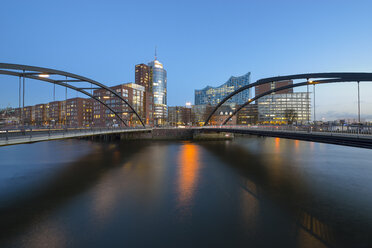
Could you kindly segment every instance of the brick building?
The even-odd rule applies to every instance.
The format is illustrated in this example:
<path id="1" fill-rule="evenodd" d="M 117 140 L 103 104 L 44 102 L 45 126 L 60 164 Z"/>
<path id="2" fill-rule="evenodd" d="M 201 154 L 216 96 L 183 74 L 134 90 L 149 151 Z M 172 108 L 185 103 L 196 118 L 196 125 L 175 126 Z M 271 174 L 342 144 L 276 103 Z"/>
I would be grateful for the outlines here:
<path id="1" fill-rule="evenodd" d="M 150 68 L 148 65 L 144 64 L 137 64 L 135 67 L 135 83 L 137 84 L 145 87 L 145 91 L 150 92 L 152 92 L 152 90 L 150 78 Z"/>
<path id="2" fill-rule="evenodd" d="M 49 120 L 48 115 L 48 111 L 49 105 L 47 104 L 36 104 L 34 108 L 34 125 L 37 126 L 44 126 L 48 124 Z"/>
<path id="3" fill-rule="evenodd" d="M 293 80 L 284 80 L 282 81 L 274 82 L 270 82 L 262 85 L 256 86 L 255 87 L 255 96 L 257 96 L 270 90 L 293 84 Z M 284 90 L 282 90 L 274 93 L 277 94 L 282 94 L 293 93 L 293 88 L 288 89 Z"/>
<path id="4" fill-rule="evenodd" d="M 225 104 L 220 107 L 212 117 L 210 121 L 210 124 L 213 125 L 222 125 L 222 124 L 225 120 L 227 118 L 235 111 L 236 107 L 236 105 L 234 104 Z M 237 123 L 237 118 L 235 114 L 226 124 L 227 125 L 236 125 Z"/>
<path id="5" fill-rule="evenodd" d="M 84 98 L 77 97 L 75 98 L 67 99 L 66 102 L 66 125 L 69 127 L 88 127 L 92 125 L 93 121 L 93 100 Z"/>
<path id="6" fill-rule="evenodd" d="M 48 113 L 49 121 L 49 125 L 53 126 L 61 126 L 65 124 L 66 120 L 65 106 L 66 102 L 64 101 L 55 101 L 49 103 Z"/>
<path id="7" fill-rule="evenodd" d="M 128 83 L 110 87 L 110 88 L 119 94 L 131 105 L 141 118 L 147 125 L 153 125 L 152 118 L 153 120 L 153 99 L 151 93 L 145 92 L 145 88 L 144 86 L 132 83 Z M 112 108 L 115 112 L 119 113 L 122 119 L 126 121 L 131 126 L 135 126 L 141 124 L 137 117 L 123 101 L 110 92 L 103 89 L 94 90 L 94 96 L 96 97 Z M 107 108 L 98 102 L 95 102 L 93 114 L 95 126 L 119 126 L 123 125 L 114 113 L 113 113 Z"/>

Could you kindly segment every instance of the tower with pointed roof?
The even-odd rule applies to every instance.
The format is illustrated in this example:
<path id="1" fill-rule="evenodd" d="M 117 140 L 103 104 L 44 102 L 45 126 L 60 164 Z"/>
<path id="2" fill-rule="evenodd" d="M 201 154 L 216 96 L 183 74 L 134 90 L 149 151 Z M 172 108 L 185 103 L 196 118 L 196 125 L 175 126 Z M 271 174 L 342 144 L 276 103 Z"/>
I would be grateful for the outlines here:
<path id="1" fill-rule="evenodd" d="M 164 68 L 162 63 L 158 61 L 157 56 L 157 50 L 155 46 L 155 53 L 154 60 L 148 63 L 149 68 L 150 80 L 150 84 L 152 91 L 153 95 L 154 107 L 154 121 L 155 125 L 160 126 L 165 125 L 167 120 L 167 73 Z"/>

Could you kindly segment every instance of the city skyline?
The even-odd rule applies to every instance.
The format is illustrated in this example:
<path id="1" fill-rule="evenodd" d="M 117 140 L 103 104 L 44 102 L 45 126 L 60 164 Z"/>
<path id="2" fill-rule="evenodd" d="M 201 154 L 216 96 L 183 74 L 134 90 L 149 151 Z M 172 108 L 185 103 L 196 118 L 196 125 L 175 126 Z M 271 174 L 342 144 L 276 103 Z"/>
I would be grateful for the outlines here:
<path id="1" fill-rule="evenodd" d="M 333 1 L 325 2 L 299 3 L 295 1 L 264 1 L 247 3 L 240 1 L 235 1 L 229 4 L 217 1 L 200 3 L 192 2 L 177 4 L 167 1 L 139 3 L 126 3 L 111 1 L 106 4 L 93 1 L 89 4 L 83 2 L 75 3 L 68 1 L 64 4 L 55 3 L 46 8 L 43 1 L 26 2 L 22 0 L 23 4 L 6 2 L 0 17 L 3 34 L 2 45 L 0 49 L 2 62 L 40 66 L 68 71 L 89 77 L 110 86 L 135 81 L 133 70 L 135 65 L 152 59 L 155 47 L 158 46 L 158 58 L 167 66 L 168 76 L 168 106 L 184 105 L 186 101 L 193 101 L 194 89 L 199 89 L 208 85 L 217 86 L 225 82 L 232 75 L 242 75 L 248 71 L 252 72 L 251 83 L 261 78 L 282 75 L 311 72 L 358 71 L 371 71 L 370 57 L 372 56 L 369 45 L 372 38 L 368 28 L 372 22 L 367 16 L 372 4 L 367 1 L 359 1 L 357 5 L 344 1 Z M 356 116 L 356 84 L 322 85 L 317 89 L 317 110 L 319 117 L 342 118 Z M 26 100 L 30 105 L 51 100 L 51 86 L 45 86 L 35 82 L 28 84 L 29 90 Z M 16 79 L 2 76 L 0 82 L 8 88 L 0 93 L 0 106 L 5 107 L 9 104 L 17 106 L 17 90 Z M 362 118 L 372 118 L 372 103 L 367 97 L 367 92 L 372 92 L 372 85 L 361 83 Z M 149 23 L 160 24 L 161 28 L 147 26 L 143 29 L 137 28 Z M 28 29 L 27 26 L 44 27 L 40 29 Z M 142 13 L 132 11 L 142 6 Z M 154 10 L 157 14 L 155 20 L 152 14 Z M 71 98 L 76 93 L 69 93 Z M 335 109 L 341 106 L 342 111 Z"/>

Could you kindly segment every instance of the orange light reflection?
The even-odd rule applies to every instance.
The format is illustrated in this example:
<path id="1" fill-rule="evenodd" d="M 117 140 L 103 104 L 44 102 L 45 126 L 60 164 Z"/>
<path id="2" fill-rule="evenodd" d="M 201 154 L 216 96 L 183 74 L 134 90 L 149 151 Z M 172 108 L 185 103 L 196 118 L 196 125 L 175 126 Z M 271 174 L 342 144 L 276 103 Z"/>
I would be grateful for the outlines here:
<path id="1" fill-rule="evenodd" d="M 184 207 L 190 205 L 193 197 L 196 186 L 197 175 L 199 167 L 199 155 L 198 146 L 190 143 L 182 146 L 181 150 L 179 154 L 179 171 L 178 192 L 179 196 L 178 201 L 180 207 Z"/>
<path id="2" fill-rule="evenodd" d="M 275 138 L 275 152 L 279 152 L 280 148 L 280 138 Z"/>
<path id="3" fill-rule="evenodd" d="M 298 152 L 299 150 L 299 140 L 295 140 L 295 151 Z"/>

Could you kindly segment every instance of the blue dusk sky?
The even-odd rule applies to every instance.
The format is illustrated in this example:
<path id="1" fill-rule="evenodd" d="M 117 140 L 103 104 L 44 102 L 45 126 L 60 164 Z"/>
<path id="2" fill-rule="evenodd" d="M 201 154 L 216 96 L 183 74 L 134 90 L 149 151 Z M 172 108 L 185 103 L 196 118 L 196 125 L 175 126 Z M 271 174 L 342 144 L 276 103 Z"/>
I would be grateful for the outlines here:
<path id="1" fill-rule="evenodd" d="M 186 101 L 194 102 L 194 89 L 201 89 L 208 85 L 217 86 L 227 81 L 231 75 L 238 76 L 252 72 L 252 81 L 265 77 L 312 72 L 328 72 L 355 71 L 372 72 L 372 1 L 314 0 L 305 0 L 209 1 L 109 1 L 77 1 L 1 0 L 0 11 L 0 62 L 32 65 L 63 70 L 89 77 L 110 86 L 134 81 L 134 65 L 140 63 L 147 63 L 153 59 L 155 45 L 158 49 L 158 58 L 163 64 L 168 73 L 168 106 L 184 105 Z M 316 99 L 317 116 L 329 119 L 346 117 L 351 118 L 357 116 L 357 92 L 356 83 L 346 84 L 317 86 Z M 18 79 L 6 76 L 0 76 L 0 107 L 18 106 Z M 37 82 L 27 81 L 26 105 L 52 101 L 52 86 Z M 372 119 L 372 83 L 361 83 L 362 118 Z M 63 99 L 63 89 L 57 89 L 57 99 Z M 77 95 L 69 92 L 69 98 Z"/>

